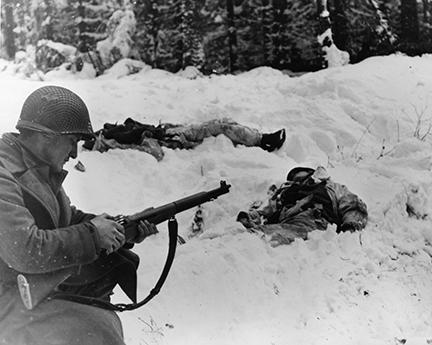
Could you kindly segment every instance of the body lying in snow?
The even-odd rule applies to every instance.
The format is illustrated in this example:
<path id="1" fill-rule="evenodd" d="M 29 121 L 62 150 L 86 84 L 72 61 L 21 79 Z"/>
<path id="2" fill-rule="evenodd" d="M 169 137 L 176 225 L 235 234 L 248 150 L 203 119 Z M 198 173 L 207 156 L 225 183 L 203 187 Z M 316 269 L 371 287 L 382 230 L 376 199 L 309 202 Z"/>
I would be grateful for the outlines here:
<path id="1" fill-rule="evenodd" d="M 278 188 L 274 186 L 270 189 L 271 195 L 267 204 L 259 203 L 254 203 L 247 213 L 243 211 L 238 214 L 237 218 L 246 228 L 262 232 L 269 236 L 272 245 L 289 244 L 297 238 L 307 239 L 308 233 L 314 230 L 326 230 L 329 223 L 337 225 L 337 232 L 354 231 L 363 229 L 366 225 L 368 216 L 366 204 L 356 195 L 348 190 L 346 186 L 333 182 L 323 167 L 315 169 L 298 167 L 291 170 L 287 177 L 287 181 Z"/>
<path id="2" fill-rule="evenodd" d="M 103 129 L 96 132 L 97 137 L 84 143 L 84 148 L 95 150 L 102 152 L 115 148 L 134 148 L 148 153 L 152 155 L 158 160 L 163 159 L 163 153 L 162 146 L 174 149 L 191 149 L 200 144 L 205 138 L 222 134 L 226 136 L 232 141 L 234 145 L 257 146 L 269 152 L 279 149 L 283 144 L 285 140 L 285 130 L 282 129 L 273 133 L 262 133 L 255 129 L 237 123 L 227 118 L 211 120 L 200 124 L 184 125 L 177 125 L 166 123 L 157 126 L 141 123 L 130 118 L 127 118 L 124 123 L 119 125 L 106 123 Z"/>

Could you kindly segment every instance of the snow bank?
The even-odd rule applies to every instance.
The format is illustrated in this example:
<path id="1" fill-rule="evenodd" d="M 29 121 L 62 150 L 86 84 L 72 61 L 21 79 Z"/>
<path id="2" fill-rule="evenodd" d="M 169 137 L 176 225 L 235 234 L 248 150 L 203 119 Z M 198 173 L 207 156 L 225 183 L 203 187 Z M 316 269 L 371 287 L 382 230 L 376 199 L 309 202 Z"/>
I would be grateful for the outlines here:
<path id="1" fill-rule="evenodd" d="M 58 79 L 49 82 L 67 87 L 81 95 L 88 105 L 96 130 L 106 122 L 122 122 L 129 116 L 143 122 L 197 123 L 215 118 L 227 117 L 265 132 L 286 128 L 288 140 L 279 151 L 270 154 L 258 148 L 234 147 L 226 137 L 209 138 L 193 150 L 165 150 L 165 158 L 158 163 L 151 155 L 136 151 L 81 152 L 79 158 L 86 168 L 84 173 L 73 169 L 73 161 L 68 166 L 70 172 L 65 186 L 74 204 L 90 212 L 131 213 L 150 206 L 157 206 L 196 192 L 214 188 L 224 179 L 232 185 L 231 192 L 204 206 L 205 232 L 189 239 L 193 210 L 178 215 L 181 234 L 189 240 L 179 247 L 172 271 L 160 294 L 141 310 L 122 314 L 127 344 L 200 344 L 204 345 L 279 344 L 429 344 L 432 340 L 432 299 L 431 162 L 431 144 L 428 130 L 431 119 L 432 57 L 414 58 L 394 55 L 369 59 L 359 64 L 333 68 L 293 78 L 268 68 L 261 68 L 235 76 L 215 76 L 190 79 L 158 70 L 146 70 L 120 78 L 97 78 L 92 80 Z M 247 209 L 251 201 L 264 198 L 269 184 L 281 182 L 293 165 L 325 165 L 333 179 L 346 185 L 367 203 L 370 214 L 369 224 L 362 233 L 337 234 L 332 226 L 326 232 L 314 232 L 308 241 L 298 240 L 291 245 L 272 248 L 257 234 L 247 233 L 235 219 L 239 210 Z M 167 244 L 166 224 L 161 224 L 158 233 L 135 248 L 141 259 L 139 271 L 139 296 L 145 297 L 159 276 L 165 259 Z M 31 91 L 47 83 L 21 80 L 0 72 L 0 96 L 3 114 L 0 118 L 2 132 L 13 130 L 22 102 Z M 118 290 L 114 301 L 126 301 Z"/>

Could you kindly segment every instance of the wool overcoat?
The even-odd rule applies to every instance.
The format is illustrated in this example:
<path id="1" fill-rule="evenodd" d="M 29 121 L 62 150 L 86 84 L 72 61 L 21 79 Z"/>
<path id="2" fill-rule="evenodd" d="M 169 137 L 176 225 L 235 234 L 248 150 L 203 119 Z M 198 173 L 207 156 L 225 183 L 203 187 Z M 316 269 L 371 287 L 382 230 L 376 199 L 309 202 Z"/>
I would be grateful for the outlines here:
<path id="1" fill-rule="evenodd" d="M 79 271 L 81 267 L 96 261 L 100 253 L 99 238 L 94 228 L 88 221 L 94 216 L 81 212 L 72 206 L 62 187 L 66 172 L 53 175 L 49 171 L 49 167 L 42 163 L 20 144 L 16 134 L 6 133 L 0 140 L 0 344 L 17 345 L 73 345 L 124 344 L 121 324 L 119 318 L 114 312 L 78 303 L 60 300 L 46 300 L 32 310 L 27 310 L 21 300 L 16 283 L 17 274 L 46 274 L 67 268 Z"/>

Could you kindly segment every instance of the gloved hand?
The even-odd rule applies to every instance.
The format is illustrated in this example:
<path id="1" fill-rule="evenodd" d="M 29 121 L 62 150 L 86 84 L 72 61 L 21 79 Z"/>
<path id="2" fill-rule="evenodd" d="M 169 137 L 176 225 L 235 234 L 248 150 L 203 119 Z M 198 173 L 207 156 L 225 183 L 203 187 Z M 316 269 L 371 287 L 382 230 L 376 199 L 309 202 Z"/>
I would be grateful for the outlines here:
<path id="1" fill-rule="evenodd" d="M 154 234 L 158 233 L 158 231 L 156 227 L 153 223 L 148 222 L 147 220 L 142 220 L 144 221 L 139 221 L 136 225 L 137 236 L 133 239 L 128 242 L 136 243 L 140 243 L 146 238 Z"/>
<path id="2" fill-rule="evenodd" d="M 261 224 L 261 220 L 259 212 L 255 210 L 251 210 L 249 213 L 242 211 L 239 212 L 236 219 L 238 222 L 242 223 L 244 227 L 248 229 L 257 227 L 257 226 Z"/>

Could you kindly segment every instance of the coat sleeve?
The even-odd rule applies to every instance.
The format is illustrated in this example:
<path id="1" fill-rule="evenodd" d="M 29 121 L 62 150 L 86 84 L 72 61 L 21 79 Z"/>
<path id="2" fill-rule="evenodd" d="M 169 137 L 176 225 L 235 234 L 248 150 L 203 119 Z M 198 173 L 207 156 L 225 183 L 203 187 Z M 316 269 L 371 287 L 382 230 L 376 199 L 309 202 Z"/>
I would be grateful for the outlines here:
<path id="1" fill-rule="evenodd" d="M 89 263 L 97 259 L 99 252 L 98 240 L 94 228 L 90 222 L 86 222 L 56 229 L 42 229 L 38 228 L 32 215 L 25 205 L 21 189 L 13 177 L 4 170 L 0 168 L 0 258 L 11 268 L 24 273 L 43 273 L 74 266 Z"/>
<path id="2" fill-rule="evenodd" d="M 237 216 L 237 221 L 241 222 L 246 228 L 256 228 L 261 224 L 263 220 L 267 223 L 275 223 L 275 219 L 279 215 L 279 211 L 277 203 L 277 197 L 274 193 L 265 203 L 260 200 L 253 202 L 248 211 L 249 212 L 241 211 Z"/>
<path id="3" fill-rule="evenodd" d="M 71 206 L 71 224 L 76 224 L 86 222 L 88 222 L 96 216 L 95 214 L 86 213 L 78 209 L 74 206 Z"/>
<path id="4" fill-rule="evenodd" d="M 367 206 L 357 195 L 353 193 L 344 185 L 333 182 L 330 187 L 334 194 L 333 198 L 336 205 L 339 222 L 338 227 L 339 231 L 354 230 L 362 230 L 366 225 L 368 217 Z"/>

